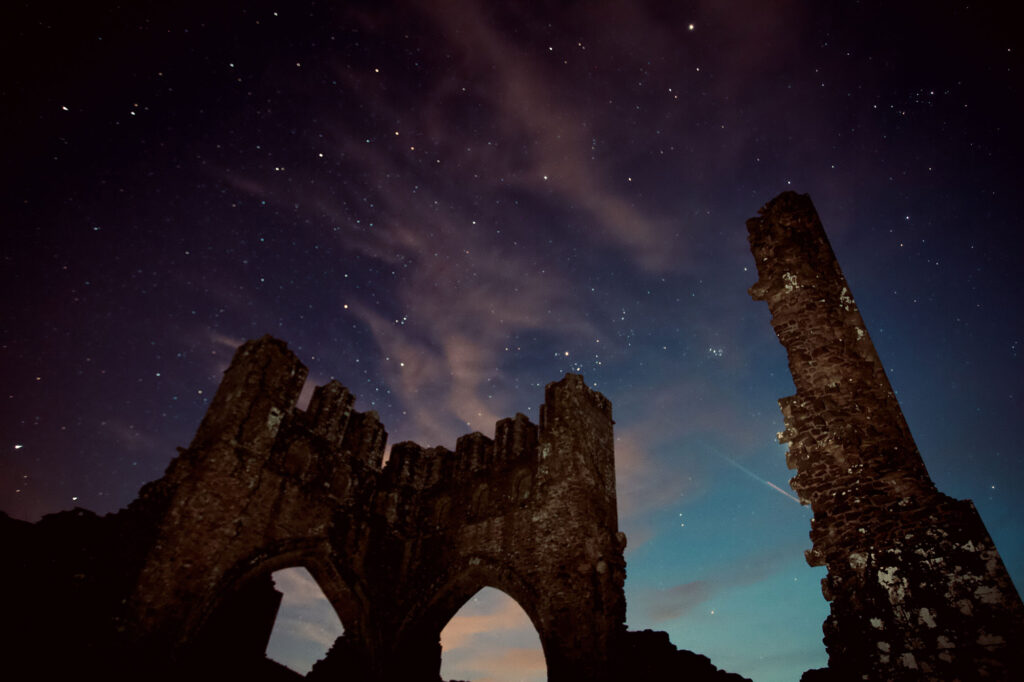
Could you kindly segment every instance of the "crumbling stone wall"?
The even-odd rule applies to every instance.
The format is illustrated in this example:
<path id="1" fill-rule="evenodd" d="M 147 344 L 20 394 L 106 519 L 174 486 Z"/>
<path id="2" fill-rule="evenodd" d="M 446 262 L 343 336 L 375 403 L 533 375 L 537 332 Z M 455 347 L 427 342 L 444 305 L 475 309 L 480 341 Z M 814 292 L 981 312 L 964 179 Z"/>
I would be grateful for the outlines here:
<path id="1" fill-rule="evenodd" d="M 166 507 L 128 606 L 125 628 L 146 651 L 173 651 L 177 660 L 187 660 L 230 595 L 257 577 L 286 566 L 303 565 L 314 575 L 346 627 L 344 653 L 352 667 L 380 680 L 437 680 L 440 661 L 439 632 L 470 597 L 486 585 L 503 590 L 523 607 L 540 635 L 550 680 L 605 680 L 615 643 L 625 630 L 623 535 L 617 528 L 611 404 L 574 374 L 547 386 L 538 427 L 521 414 L 497 423 L 494 440 L 477 432 L 459 438 L 454 452 L 407 442 L 394 445 L 387 465 L 381 467 L 386 435 L 375 413 L 354 412 L 352 395 L 335 381 L 316 389 L 306 411 L 295 408 L 307 371 L 282 341 L 266 337 L 241 345 L 190 447 L 172 462 L 160 486 L 168 491 Z"/>
<path id="2" fill-rule="evenodd" d="M 768 302 L 774 328 L 787 353 L 797 394 L 780 400 L 786 427 L 778 439 L 790 443 L 786 463 L 797 472 L 790 485 L 813 511 L 809 564 L 829 568 L 822 590 L 832 609 L 824 627 L 831 679 L 882 680 L 1023 680 L 1021 661 L 1024 608 L 992 541 L 971 501 L 957 501 L 935 490 L 817 214 L 808 196 L 786 191 L 746 223 L 760 279 L 749 290 L 754 299 Z"/>
<path id="3" fill-rule="evenodd" d="M 4 642 L 10 655 L 3 669 L 17 678 L 60 679 L 90 674 L 111 680 L 249 679 L 285 681 L 302 677 L 263 655 L 281 599 L 269 575 L 282 567 L 303 566 L 311 572 L 342 621 L 346 631 L 306 679 L 378 682 L 439 680 L 441 631 L 458 609 L 482 587 L 493 586 L 513 597 L 531 618 L 543 645 L 549 681 L 634 679 L 638 670 L 650 677 L 724 681 L 746 679 L 718 670 L 704 657 L 674 648 L 665 633 L 629 632 L 625 627 L 623 536 L 617 523 L 611 404 L 574 374 L 547 386 L 538 426 L 521 414 L 498 422 L 493 439 L 476 432 L 459 438 L 454 451 L 399 442 L 382 466 L 386 434 L 375 413 L 353 411 L 354 397 L 336 381 L 315 389 L 306 411 L 295 407 L 307 370 L 282 341 L 267 337 L 240 346 L 193 441 L 127 508 L 101 518 L 83 509 L 51 515 L 32 525 L 0 514 L 0 540 L 8 551 L 0 576 L 15 589 L 6 615 L 19 626 Z M 54 637 L 60 638 L 61 656 L 51 656 Z"/>

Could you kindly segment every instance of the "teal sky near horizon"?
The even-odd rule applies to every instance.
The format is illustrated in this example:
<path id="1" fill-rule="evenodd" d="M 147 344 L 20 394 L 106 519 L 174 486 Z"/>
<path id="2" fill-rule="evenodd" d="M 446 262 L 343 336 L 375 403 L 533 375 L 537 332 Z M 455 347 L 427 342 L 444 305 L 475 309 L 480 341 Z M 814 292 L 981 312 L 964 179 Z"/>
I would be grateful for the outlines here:
<path id="1" fill-rule="evenodd" d="M 337 378 L 357 396 L 356 409 L 379 411 L 390 440 L 453 447 L 457 437 L 521 411 L 536 422 L 545 384 L 576 371 L 614 404 L 620 525 L 626 534 L 628 625 L 668 631 L 674 643 L 758 682 L 782 682 L 823 664 L 821 570 L 806 566 L 810 512 L 790 497 L 777 399 L 795 392 L 766 307 L 746 294 L 756 275 L 743 222 L 784 189 L 811 194 L 927 466 L 941 492 L 974 500 L 1018 587 L 1024 582 L 1023 317 L 1019 300 L 1023 235 L 1021 46 L 1007 9 L 950 3 L 640 2 L 451 2 L 247 3 L 246 8 L 146 1 L 126 7 L 107 2 L 70 8 L 18 2 L 2 30 L 2 110 L 10 134 L 4 179 L 0 361 L 4 406 L 0 413 L 0 510 L 27 521 L 78 505 L 104 514 L 125 506 L 192 438 L 236 346 L 267 333 L 284 339 L 310 369 L 309 386 Z M 538 669 L 521 614 L 488 591 L 453 623 L 445 674 L 475 679 Z M 305 643 L 323 639 L 315 606 L 294 627 Z M 301 605 L 310 585 L 285 576 Z"/>

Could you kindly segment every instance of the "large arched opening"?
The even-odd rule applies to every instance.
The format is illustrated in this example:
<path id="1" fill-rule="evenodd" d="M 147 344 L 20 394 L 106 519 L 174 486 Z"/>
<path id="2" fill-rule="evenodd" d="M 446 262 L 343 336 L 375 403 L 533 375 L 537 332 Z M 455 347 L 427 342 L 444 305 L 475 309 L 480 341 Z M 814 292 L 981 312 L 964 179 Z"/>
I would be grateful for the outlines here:
<path id="1" fill-rule="evenodd" d="M 445 680 L 466 680 L 496 682 L 546 682 L 547 668 L 540 637 L 529 616 L 513 598 L 496 588 L 485 587 L 468 599 L 441 631 L 441 678 Z"/>
<path id="2" fill-rule="evenodd" d="M 306 675 L 315 663 L 323 658 L 334 643 L 344 632 L 344 625 L 333 606 L 324 594 L 316 580 L 304 567 L 293 567 L 276 571 L 271 575 L 276 591 L 282 595 L 276 617 L 265 651 L 266 657 L 302 675 Z"/>
<path id="3" fill-rule="evenodd" d="M 184 651 L 183 663 L 186 670 L 211 674 L 254 674 L 263 679 L 279 679 L 282 666 L 303 675 L 325 654 L 346 629 L 351 635 L 363 631 L 365 608 L 326 554 L 293 549 L 279 553 L 265 550 L 243 561 L 220 581 Z"/>
<path id="4" fill-rule="evenodd" d="M 564 634 L 547 627 L 549 606 L 544 595 L 533 587 L 532 581 L 507 564 L 484 555 L 463 556 L 447 573 L 447 578 L 431 581 L 440 587 L 410 604 L 395 631 L 397 635 L 388 647 L 392 655 L 384 665 L 394 679 L 427 680 L 442 678 L 484 680 L 515 679 L 548 680 L 552 656 L 557 661 L 564 657 Z M 505 677 L 517 660 L 520 664 L 520 677 Z M 530 677 L 526 676 L 525 668 L 530 668 Z"/>

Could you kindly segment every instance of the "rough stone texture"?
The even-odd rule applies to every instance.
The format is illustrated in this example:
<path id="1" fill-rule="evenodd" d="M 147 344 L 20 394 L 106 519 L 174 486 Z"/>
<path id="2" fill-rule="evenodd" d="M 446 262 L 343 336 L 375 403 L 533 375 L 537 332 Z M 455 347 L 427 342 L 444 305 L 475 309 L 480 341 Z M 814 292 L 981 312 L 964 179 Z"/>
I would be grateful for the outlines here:
<path id="1" fill-rule="evenodd" d="M 476 432 L 458 438 L 454 452 L 404 442 L 393 446 L 387 466 L 382 466 L 386 434 L 375 413 L 353 411 L 354 397 L 336 381 L 315 389 L 305 412 L 295 406 L 308 371 L 282 341 L 265 337 L 240 346 L 192 443 L 173 460 L 162 478 L 145 486 L 130 507 L 102 519 L 84 509 L 50 516 L 33 525 L 0 516 L 0 537 L 14 559 L 0 565 L 0 579 L 25 588 L 10 602 L 9 616 L 26 624 L 11 641 L 24 677 L 53 679 L 99 673 L 106 679 L 293 679 L 298 676 L 263 655 L 281 598 L 269 576 L 275 569 L 302 565 L 310 571 L 342 620 L 345 632 L 307 679 L 385 682 L 439 681 L 440 632 L 459 608 L 482 587 L 496 587 L 517 600 L 539 633 L 550 681 L 634 679 L 633 671 L 699 680 L 741 680 L 717 670 L 704 657 L 675 649 L 664 633 L 629 633 L 624 626 L 625 536 L 618 531 L 611 404 L 574 374 L 546 387 L 538 427 L 521 414 L 498 422 L 493 439 Z M 64 640 L 65 657 L 46 657 L 54 631 Z"/>
<path id="2" fill-rule="evenodd" d="M 1024 607 L 972 502 L 952 499 L 936 490 L 927 472 L 850 291 L 809 197 L 786 191 L 746 223 L 760 279 L 749 290 L 754 299 L 768 302 L 774 328 L 787 353 L 797 394 L 780 400 L 786 428 L 779 440 L 790 444 L 786 464 L 797 472 L 790 485 L 813 511 L 809 564 L 828 566 L 822 590 L 832 609 L 823 629 L 830 662 L 828 671 L 813 671 L 813 680 L 1023 680 L 1021 659 Z"/>
<path id="3" fill-rule="evenodd" d="M 476 432 L 459 438 L 454 453 L 442 448 L 424 449 L 411 442 L 395 444 L 386 467 L 381 467 L 386 435 L 375 414 L 354 412 L 352 395 L 336 381 L 316 389 L 306 412 L 295 407 L 307 370 L 282 342 L 268 336 L 240 347 L 190 447 L 172 463 L 164 479 L 174 489 L 129 603 L 126 627 L 147 650 L 171 650 L 185 660 L 226 598 L 252 578 L 286 566 L 303 565 L 313 574 L 345 625 L 346 655 L 377 679 L 436 680 L 440 661 L 439 632 L 465 601 L 486 585 L 505 591 L 525 609 L 540 635 L 551 680 L 603 678 L 615 639 L 624 629 L 624 535 L 617 531 L 611 405 L 573 374 L 547 387 L 539 428 L 522 415 L 498 422 L 494 440 Z"/>
<path id="4" fill-rule="evenodd" d="M 413 442 L 396 443 L 386 466 L 381 467 L 386 435 L 375 414 L 352 411 L 353 396 L 336 381 L 316 388 L 305 413 L 294 407 L 307 371 L 283 342 L 266 337 L 240 347 L 193 442 L 170 466 L 164 480 L 174 489 L 129 603 L 126 627 L 147 650 L 171 650 L 186 660 L 228 595 L 257 576 L 285 566 L 304 565 L 322 588 L 345 624 L 345 654 L 375 679 L 436 680 L 440 659 L 439 632 L 468 598 L 487 585 L 505 591 L 523 607 L 540 634 L 551 680 L 603 678 L 616 636 L 625 630 L 625 537 L 617 530 L 610 402 L 573 374 L 547 387 L 540 428 L 521 415 L 498 422 L 494 440 L 476 432 L 460 437 L 454 454 L 439 447 L 427 450 Z"/>

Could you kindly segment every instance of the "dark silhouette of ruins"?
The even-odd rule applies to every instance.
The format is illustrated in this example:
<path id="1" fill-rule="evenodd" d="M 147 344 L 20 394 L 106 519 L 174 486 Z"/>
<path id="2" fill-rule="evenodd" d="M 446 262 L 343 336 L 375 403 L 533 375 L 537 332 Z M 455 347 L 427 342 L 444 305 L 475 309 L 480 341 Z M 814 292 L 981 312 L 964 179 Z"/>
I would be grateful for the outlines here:
<path id="1" fill-rule="evenodd" d="M 440 661 L 439 633 L 458 609 L 481 588 L 492 585 L 516 599 L 540 633 L 550 679 L 598 679 L 609 666 L 613 639 L 625 626 L 623 536 L 617 529 L 611 404 L 574 374 L 547 387 L 539 428 L 522 415 L 498 422 L 494 440 L 476 432 L 459 438 L 454 453 L 439 447 L 428 450 L 408 441 L 394 446 L 387 466 L 381 467 L 386 435 L 375 414 L 353 411 L 353 396 L 335 380 L 315 390 L 306 412 L 295 407 L 307 370 L 282 342 L 266 337 L 240 347 L 190 448 L 177 459 L 165 477 L 174 490 L 129 604 L 130 628 L 140 639 L 186 651 L 233 588 L 258 575 L 301 563 L 315 577 L 345 625 L 349 664 L 380 679 L 436 680 Z"/>
<path id="2" fill-rule="evenodd" d="M 971 501 L 953 499 L 935 490 L 810 197 L 786 191 L 768 204 L 746 224 L 760 279 L 749 290 L 754 299 L 768 302 L 774 328 L 787 353 L 797 394 L 779 401 L 786 425 L 778 440 L 790 443 L 786 464 L 797 472 L 790 485 L 813 511 L 809 564 L 829 569 L 822 590 L 832 609 L 824 627 L 830 674 L 818 673 L 813 680 L 1024 680 L 1022 660 L 1024 608 L 992 541 Z"/>
<path id="3" fill-rule="evenodd" d="M 717 670 L 705 657 L 675 649 L 665 633 L 628 631 L 625 624 L 625 536 L 618 531 L 611 403 L 573 374 L 547 386 L 538 426 L 521 414 L 498 422 L 493 439 L 476 432 L 460 437 L 454 451 L 399 442 L 382 466 L 386 434 L 375 413 L 354 411 L 354 397 L 336 380 L 316 388 L 306 411 L 295 407 L 308 371 L 282 341 L 267 336 L 240 346 L 192 443 L 125 509 L 102 518 L 78 508 L 28 524 L 0 515 L 0 533 L 8 553 L 0 573 L 10 587 L 7 616 L 19 627 L 6 640 L 11 678 L 50 679 L 97 672 L 106 679 L 296 679 L 300 676 L 264 658 L 280 599 L 269 576 L 277 569 L 303 565 L 313 575 L 344 624 L 345 632 L 306 679 L 435 682 L 439 679 L 441 630 L 460 607 L 484 586 L 502 589 L 526 611 L 540 636 L 551 682 L 656 679 L 735 682 L 745 678 Z M 747 223 L 760 277 L 750 293 L 770 305 L 773 325 L 787 351 L 798 394 L 782 401 L 794 488 L 814 512 L 808 562 L 829 567 L 823 590 L 833 609 L 824 629 L 830 668 L 806 673 L 805 680 L 1016 680 L 1020 674 L 1022 606 L 1001 560 L 971 503 L 944 497 L 932 485 L 809 198 L 786 192 Z"/>
<path id="4" fill-rule="evenodd" d="M 305 412 L 295 406 L 308 371 L 283 342 L 267 336 L 240 346 L 191 445 L 172 461 L 164 477 L 146 486 L 131 507 L 103 520 L 83 511 L 43 518 L 37 528 L 8 520 L 28 561 L 11 580 L 57 586 L 64 610 L 87 612 L 88 645 L 75 656 L 45 664 L 90 669 L 125 677 L 248 675 L 256 679 L 295 679 L 263 656 L 280 600 L 269 575 L 277 569 L 302 565 L 313 575 L 339 616 L 346 631 L 308 678 L 414 682 L 439 680 L 441 631 L 461 606 L 483 587 L 499 588 L 526 611 L 541 638 L 549 681 L 630 679 L 637 670 L 653 675 L 684 671 L 694 680 L 742 681 L 742 677 L 719 671 L 704 657 L 674 648 L 664 633 L 626 631 L 624 533 L 618 532 L 611 404 L 572 373 L 546 388 L 538 427 L 521 414 L 497 422 L 494 440 L 476 432 L 460 437 L 454 451 L 398 442 L 382 467 L 386 434 L 375 413 L 353 411 L 354 397 L 336 380 L 316 388 Z M 43 615 L 20 644 L 29 650 L 48 623 Z M 77 548 L 70 556 L 52 556 L 67 547 Z"/>

